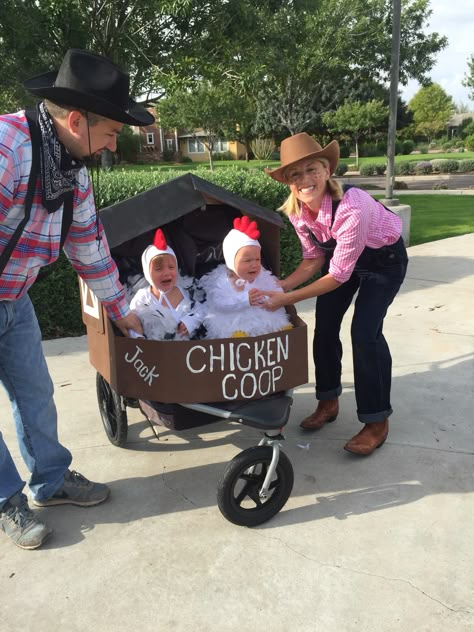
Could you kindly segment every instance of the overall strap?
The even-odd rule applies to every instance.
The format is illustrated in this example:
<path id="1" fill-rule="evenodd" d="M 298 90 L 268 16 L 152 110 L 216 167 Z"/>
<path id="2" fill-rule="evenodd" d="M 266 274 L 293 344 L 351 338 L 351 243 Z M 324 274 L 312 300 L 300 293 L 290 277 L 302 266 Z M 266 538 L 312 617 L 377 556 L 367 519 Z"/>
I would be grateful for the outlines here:
<path id="1" fill-rule="evenodd" d="M 0 256 L 0 277 L 19 239 L 24 228 L 30 217 L 32 204 L 36 186 L 37 179 L 39 171 L 39 134 L 36 122 L 37 113 L 35 109 L 30 109 L 25 111 L 30 133 L 32 149 L 32 159 L 27 191 L 24 204 L 25 214 L 23 218 L 18 225 L 13 235 Z"/>

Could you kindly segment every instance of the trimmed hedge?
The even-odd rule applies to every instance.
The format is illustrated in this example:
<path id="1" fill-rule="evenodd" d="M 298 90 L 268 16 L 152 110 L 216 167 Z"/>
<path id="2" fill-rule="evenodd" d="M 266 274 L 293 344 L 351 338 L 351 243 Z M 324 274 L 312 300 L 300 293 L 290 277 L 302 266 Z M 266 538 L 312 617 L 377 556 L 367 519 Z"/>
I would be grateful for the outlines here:
<path id="1" fill-rule="evenodd" d="M 395 175 L 413 175 L 415 172 L 415 167 L 416 161 L 404 161 L 402 162 L 395 163 L 394 167 L 394 171 Z"/>
<path id="2" fill-rule="evenodd" d="M 360 175 L 365 177 L 370 176 L 384 175 L 386 168 L 386 163 L 364 163 L 360 168 Z"/>
<path id="3" fill-rule="evenodd" d="M 421 161 L 415 164 L 415 174 L 418 175 L 424 175 L 431 174 L 433 170 L 432 165 L 430 161 Z"/>

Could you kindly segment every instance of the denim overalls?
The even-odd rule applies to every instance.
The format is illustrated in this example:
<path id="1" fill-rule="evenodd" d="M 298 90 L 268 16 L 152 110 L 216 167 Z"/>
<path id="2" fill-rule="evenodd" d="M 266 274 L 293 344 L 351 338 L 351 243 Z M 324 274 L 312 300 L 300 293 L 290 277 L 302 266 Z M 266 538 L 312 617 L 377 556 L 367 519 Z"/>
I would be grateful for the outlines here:
<path id="1" fill-rule="evenodd" d="M 341 394 L 342 347 L 339 335 L 343 317 L 357 292 L 351 328 L 354 374 L 354 383 L 358 418 L 363 423 L 382 422 L 393 412 L 390 401 L 392 359 L 389 348 L 383 334 L 383 321 L 388 308 L 398 291 L 405 277 L 408 259 L 402 237 L 395 244 L 377 249 L 365 247 L 357 261 L 351 277 L 339 287 L 317 298 L 313 353 L 316 375 L 316 399 L 321 400 L 333 399 Z M 309 237 L 327 255 L 321 274 L 326 274 L 337 243 L 334 238 L 320 243 L 308 228 Z M 333 204 L 331 228 L 333 224 L 339 201 L 335 200 Z M 351 187 L 344 187 L 344 193 Z"/>

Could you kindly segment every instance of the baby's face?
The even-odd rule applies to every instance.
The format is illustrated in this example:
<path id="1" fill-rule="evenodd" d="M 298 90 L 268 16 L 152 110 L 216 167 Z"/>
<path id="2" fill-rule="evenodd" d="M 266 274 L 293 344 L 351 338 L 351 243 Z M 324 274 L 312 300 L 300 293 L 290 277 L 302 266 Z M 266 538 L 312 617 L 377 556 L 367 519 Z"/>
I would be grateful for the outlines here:
<path id="1" fill-rule="evenodd" d="M 257 246 L 244 246 L 236 254 L 234 262 L 234 267 L 238 277 L 248 282 L 253 282 L 260 272 L 261 270 L 261 248 Z"/>
<path id="2" fill-rule="evenodd" d="M 177 269 L 176 260 L 172 255 L 164 254 L 153 258 L 150 264 L 150 275 L 155 288 L 162 292 L 166 292 L 170 290 L 175 286 L 177 278 Z"/>

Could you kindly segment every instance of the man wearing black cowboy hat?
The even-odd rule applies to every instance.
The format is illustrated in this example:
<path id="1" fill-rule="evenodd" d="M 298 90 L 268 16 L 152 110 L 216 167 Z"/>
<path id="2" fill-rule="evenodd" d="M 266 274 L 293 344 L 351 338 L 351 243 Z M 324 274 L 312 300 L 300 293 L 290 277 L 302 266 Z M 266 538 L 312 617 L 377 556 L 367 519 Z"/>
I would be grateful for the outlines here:
<path id="1" fill-rule="evenodd" d="M 27 292 L 41 268 L 57 260 L 62 246 L 75 269 L 105 306 L 110 317 L 126 336 L 129 329 L 142 329 L 138 319 L 131 313 L 96 210 L 93 193 L 83 159 L 107 149 L 115 151 L 117 137 L 124 123 L 138 126 L 152 124 L 154 117 L 129 97 L 129 76 L 106 58 L 82 50 L 68 50 L 58 72 L 50 72 L 28 80 L 24 85 L 33 95 L 42 99 L 35 110 L 0 116 L 0 379 L 11 401 L 21 454 L 31 474 L 29 485 L 35 505 L 42 506 L 65 504 L 91 506 L 105 501 L 110 491 L 106 485 L 92 482 L 69 468 L 72 460 L 70 452 L 59 443 L 57 435 L 57 416 L 53 398 L 53 387 L 42 350 L 39 326 Z M 30 509 L 23 491 L 24 485 L 0 432 L 0 527 L 20 548 L 31 549 L 39 547 L 51 531 Z"/>

